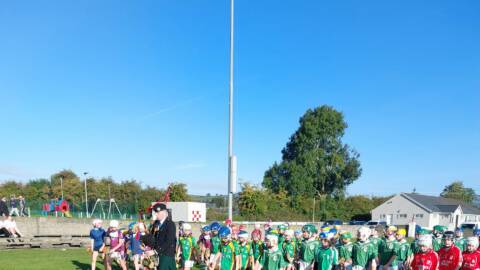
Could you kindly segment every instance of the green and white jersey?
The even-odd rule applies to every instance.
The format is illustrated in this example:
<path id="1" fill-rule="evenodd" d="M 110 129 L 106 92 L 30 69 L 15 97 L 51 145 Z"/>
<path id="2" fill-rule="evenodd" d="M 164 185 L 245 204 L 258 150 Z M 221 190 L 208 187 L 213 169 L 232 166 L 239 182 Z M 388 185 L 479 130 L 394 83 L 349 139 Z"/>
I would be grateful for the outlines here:
<path id="1" fill-rule="evenodd" d="M 278 246 L 279 248 L 283 247 L 283 243 L 285 242 L 285 238 L 283 234 L 280 234 L 278 237 Z"/>
<path id="2" fill-rule="evenodd" d="M 187 236 L 189 237 L 180 237 L 179 242 L 181 253 L 181 259 L 184 261 L 191 260 L 192 251 L 196 248 L 198 251 L 198 246 L 195 238 L 191 236 Z"/>
<path id="3" fill-rule="evenodd" d="M 235 264 L 235 260 L 237 253 L 234 245 L 233 242 L 229 242 L 226 244 L 222 244 L 221 248 L 221 252 L 222 256 L 221 257 L 220 269 L 223 270 L 232 270 Z"/>
<path id="4" fill-rule="evenodd" d="M 316 252 L 315 256 L 316 268 L 318 270 L 329 270 L 333 269 L 335 265 L 338 265 L 338 252 L 336 248 L 332 247 L 330 247 L 326 248 L 318 246 Z"/>
<path id="5" fill-rule="evenodd" d="M 466 239 L 462 237 L 458 238 L 455 238 L 454 242 L 455 246 L 457 246 L 462 252 L 466 250 L 466 245 L 467 247 L 466 240 Z"/>
<path id="6" fill-rule="evenodd" d="M 375 259 L 374 245 L 368 241 L 364 242 L 363 242 L 358 241 L 353 244 L 352 251 L 352 265 L 355 266 L 359 266 L 365 268 L 367 268 L 372 260 Z"/>
<path id="7" fill-rule="evenodd" d="M 442 246 L 443 248 L 443 242 L 442 237 L 433 237 L 432 240 L 433 249 L 436 253 L 437 252 L 439 251 Z"/>
<path id="8" fill-rule="evenodd" d="M 295 241 L 285 241 L 283 245 L 282 251 L 283 251 L 284 262 L 288 265 L 290 263 L 288 259 L 289 258 L 294 260 L 297 252 L 297 246 Z"/>
<path id="9" fill-rule="evenodd" d="M 211 238 L 211 254 L 217 254 L 220 250 L 221 244 L 221 240 L 218 235 L 216 235 Z"/>
<path id="10" fill-rule="evenodd" d="M 408 243 L 404 238 L 401 242 L 397 242 L 399 243 L 399 251 L 397 255 L 396 261 L 405 262 L 410 255 L 412 254 L 411 245 L 412 244 Z"/>
<path id="11" fill-rule="evenodd" d="M 241 269 L 243 270 L 247 268 L 247 264 L 250 257 L 253 257 L 253 252 L 250 243 L 246 243 L 245 245 L 239 245 L 239 253 L 241 256 Z"/>
<path id="12" fill-rule="evenodd" d="M 308 240 L 303 242 L 300 248 L 299 259 L 305 262 L 310 263 L 314 260 L 315 256 L 316 249 L 319 245 L 320 247 L 320 242 L 317 240 Z"/>
<path id="13" fill-rule="evenodd" d="M 373 237 L 372 235 L 369 239 L 370 243 L 373 245 L 373 249 L 375 257 L 379 256 L 378 255 L 378 251 L 380 244 L 380 243 L 384 240 L 378 237 Z"/>
<path id="14" fill-rule="evenodd" d="M 353 244 L 350 242 L 339 246 L 339 259 L 343 259 L 346 260 L 351 259 L 352 255 Z"/>
<path id="15" fill-rule="evenodd" d="M 399 250 L 400 245 L 396 239 L 392 240 L 387 239 L 381 242 L 378 250 L 379 264 L 382 265 L 386 265 L 390 259 L 394 256 L 398 256 Z M 392 261 L 391 266 L 397 266 L 397 261 L 396 260 Z"/>
<path id="16" fill-rule="evenodd" d="M 263 253 L 264 249 L 264 245 L 262 241 L 260 241 L 256 242 L 252 241 L 251 246 L 252 246 L 254 261 L 258 261 L 261 257 Z"/>
<path id="17" fill-rule="evenodd" d="M 283 259 L 283 255 L 280 249 L 276 248 L 278 249 L 272 250 L 265 250 L 259 262 L 262 267 L 262 269 L 267 270 L 279 270 L 281 267 L 281 263 Z"/>

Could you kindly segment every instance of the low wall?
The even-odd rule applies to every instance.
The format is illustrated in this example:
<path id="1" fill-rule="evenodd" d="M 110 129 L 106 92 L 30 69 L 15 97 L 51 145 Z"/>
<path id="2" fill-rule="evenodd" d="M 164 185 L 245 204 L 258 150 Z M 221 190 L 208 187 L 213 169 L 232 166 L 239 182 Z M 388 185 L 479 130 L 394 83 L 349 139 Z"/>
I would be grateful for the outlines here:
<path id="1" fill-rule="evenodd" d="M 92 227 L 92 219 L 82 219 L 46 217 L 37 217 L 25 218 L 19 217 L 14 220 L 16 220 L 18 228 L 26 237 L 43 236 L 81 236 L 88 237 L 90 231 Z M 192 223 L 193 234 L 197 236 L 199 235 L 201 227 L 206 224 L 201 223 Z M 350 231 L 354 235 L 360 226 L 348 225 L 342 226 L 342 230 Z M 124 220 L 120 220 L 120 228 L 126 228 L 131 221 Z M 290 223 L 292 229 L 301 229 L 303 223 Z M 245 224 L 247 231 L 252 231 L 254 228 L 254 224 L 250 223 L 251 224 Z M 109 221 L 105 219 L 103 227 L 107 229 Z M 321 223 L 316 223 L 317 227 L 321 227 Z"/>

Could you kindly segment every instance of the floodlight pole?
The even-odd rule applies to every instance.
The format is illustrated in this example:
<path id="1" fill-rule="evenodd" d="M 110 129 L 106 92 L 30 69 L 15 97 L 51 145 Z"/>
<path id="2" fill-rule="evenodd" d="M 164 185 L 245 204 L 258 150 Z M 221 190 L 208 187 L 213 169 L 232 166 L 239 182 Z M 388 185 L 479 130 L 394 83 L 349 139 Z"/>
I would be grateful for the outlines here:
<path id="1" fill-rule="evenodd" d="M 229 130 L 228 153 L 228 217 L 231 221 L 233 217 L 233 194 L 236 190 L 236 159 L 233 153 L 233 92 L 234 70 L 234 0 L 230 0 L 230 65 L 229 92 Z"/>
<path id="2" fill-rule="evenodd" d="M 60 176 L 61 186 L 61 190 L 62 202 L 64 199 L 63 184 L 63 176 Z"/>
<path id="3" fill-rule="evenodd" d="M 87 176 L 88 172 L 85 172 L 83 173 L 85 178 L 84 184 L 85 194 L 85 199 L 86 213 L 86 217 L 89 218 L 88 206 L 88 202 L 87 187 Z"/>

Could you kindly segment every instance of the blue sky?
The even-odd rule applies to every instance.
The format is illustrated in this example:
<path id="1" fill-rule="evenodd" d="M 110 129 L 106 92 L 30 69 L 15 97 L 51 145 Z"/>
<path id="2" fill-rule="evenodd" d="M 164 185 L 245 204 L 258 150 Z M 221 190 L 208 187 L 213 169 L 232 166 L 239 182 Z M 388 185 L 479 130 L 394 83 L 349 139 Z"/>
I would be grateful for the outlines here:
<path id="1" fill-rule="evenodd" d="M 224 0 L 190 1 L 155 0 L 146 1 L 13 1 L 3 4 L 0 15 L 0 180 L 47 177 L 61 169 L 71 169 L 78 173 L 85 171 L 96 177 L 111 176 L 118 180 L 134 178 L 146 184 L 162 187 L 173 181 L 186 182 L 193 194 L 226 193 L 229 2 Z M 236 2 L 235 146 L 240 180 L 260 184 L 264 172 L 274 161 L 281 159 L 280 151 L 298 126 L 298 118 L 309 108 L 328 103 L 343 112 L 349 125 L 344 141 L 360 152 L 363 174 L 347 191 L 351 194 L 385 195 L 414 189 L 425 194 L 438 194 L 446 184 L 457 178 L 479 192 L 480 112 L 480 1 L 466 1 L 261 1 L 245 0 Z"/>

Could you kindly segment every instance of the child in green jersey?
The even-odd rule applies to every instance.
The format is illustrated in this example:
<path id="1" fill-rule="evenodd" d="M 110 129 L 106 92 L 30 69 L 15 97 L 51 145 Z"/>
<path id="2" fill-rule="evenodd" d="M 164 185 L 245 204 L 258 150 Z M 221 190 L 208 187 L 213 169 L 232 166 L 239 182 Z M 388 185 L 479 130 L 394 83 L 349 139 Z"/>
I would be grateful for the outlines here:
<path id="1" fill-rule="evenodd" d="M 371 230 L 366 227 L 362 227 L 358 230 L 357 239 L 352 248 L 352 270 L 363 270 L 369 268 L 371 268 L 374 263 L 375 257 L 374 248 L 373 244 L 369 241 L 369 237 Z"/>
<path id="2" fill-rule="evenodd" d="M 321 245 L 317 246 L 315 253 L 316 270 L 330 270 L 334 268 L 338 263 L 338 253 L 337 249 L 333 246 L 331 241 L 334 237 L 334 233 L 330 232 L 322 232 L 319 236 L 321 241 Z"/>
<path id="3" fill-rule="evenodd" d="M 399 250 L 396 261 L 397 261 L 397 265 L 399 270 L 402 270 L 407 269 L 412 258 L 412 252 L 410 246 L 410 244 L 406 241 L 405 236 L 406 238 L 406 230 L 404 229 L 399 229 L 396 234 L 396 240 L 398 241 L 399 245 Z"/>
<path id="4" fill-rule="evenodd" d="M 238 235 L 239 241 L 239 253 L 241 257 L 240 264 L 240 269 L 243 270 L 250 269 L 252 268 L 254 259 L 253 258 L 253 251 L 251 245 L 248 240 L 249 236 L 248 232 L 244 231 L 240 231 Z M 239 268 L 238 266 L 237 269 Z"/>
<path id="5" fill-rule="evenodd" d="M 252 242 L 251 244 L 253 253 L 254 265 L 257 263 L 263 254 L 264 250 L 264 244 L 262 240 L 261 242 L 261 232 L 258 230 L 254 230 L 251 235 L 252 237 Z"/>
<path id="6" fill-rule="evenodd" d="M 283 253 L 283 257 L 282 268 L 286 270 L 293 270 L 294 268 L 294 262 L 296 255 L 297 246 L 294 237 L 294 231 L 290 229 L 289 229 L 284 232 L 285 239 L 282 248 Z"/>
<path id="7" fill-rule="evenodd" d="M 209 267 L 209 269 L 213 270 L 216 266 L 218 264 L 218 260 L 215 260 L 216 256 L 219 252 L 221 247 L 221 240 L 219 236 L 219 231 L 222 227 L 218 222 L 214 222 L 210 225 L 211 233 L 211 239 L 210 254 L 209 262 L 207 263 L 213 267 Z"/>
<path id="8" fill-rule="evenodd" d="M 262 256 L 255 269 L 260 270 L 262 269 L 267 270 L 279 270 L 281 267 L 281 263 L 283 255 L 281 251 L 278 246 L 278 235 L 274 234 L 269 234 L 266 236 L 267 244 L 267 248 L 264 252 Z"/>
<path id="9" fill-rule="evenodd" d="M 352 236 L 350 232 L 345 231 L 340 234 L 340 238 L 341 244 L 339 247 L 339 260 L 340 270 L 351 270 L 352 268 L 352 251 L 353 245 L 351 241 Z"/>
<path id="10" fill-rule="evenodd" d="M 316 238 L 317 231 L 316 227 L 312 224 L 308 224 L 303 226 L 302 230 L 304 239 L 301 245 L 299 255 L 299 270 L 312 270 L 313 268 L 316 248 L 319 246 L 319 242 Z"/>
<path id="11" fill-rule="evenodd" d="M 437 252 L 443 247 L 443 234 L 447 229 L 447 227 L 439 225 L 435 225 L 433 228 L 433 236 L 432 241 L 433 249 L 436 253 Z"/>
<path id="12" fill-rule="evenodd" d="M 378 249 L 382 240 L 379 236 L 378 233 L 378 228 L 374 226 L 371 226 L 370 229 L 371 230 L 369 240 L 372 245 L 373 245 L 374 255 L 376 259 L 376 263 L 378 260 Z"/>
<path id="13" fill-rule="evenodd" d="M 215 269 L 215 262 L 220 261 L 220 270 L 233 270 L 238 256 L 237 250 L 234 245 L 231 239 L 231 233 L 230 228 L 223 226 L 220 229 L 218 234 L 221 240 L 221 246 L 219 252 L 215 256 L 213 263 L 210 264 L 210 269 Z"/>
<path id="14" fill-rule="evenodd" d="M 396 235 L 397 229 L 395 226 L 389 226 L 386 230 L 385 234 L 386 238 L 380 243 L 378 251 L 378 259 L 379 263 L 378 270 L 398 270 L 397 262 L 397 258 L 399 253 L 399 244 L 396 239 Z"/>
<path id="15" fill-rule="evenodd" d="M 180 264 L 180 269 L 185 270 L 189 270 L 193 267 L 194 263 L 194 254 L 193 256 L 195 250 L 199 250 L 196 239 L 192 235 L 192 229 L 190 224 L 184 223 L 182 227 L 182 234 L 179 239 L 179 244 L 177 247 L 176 261 Z"/>

